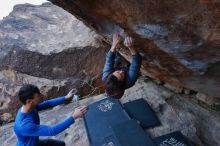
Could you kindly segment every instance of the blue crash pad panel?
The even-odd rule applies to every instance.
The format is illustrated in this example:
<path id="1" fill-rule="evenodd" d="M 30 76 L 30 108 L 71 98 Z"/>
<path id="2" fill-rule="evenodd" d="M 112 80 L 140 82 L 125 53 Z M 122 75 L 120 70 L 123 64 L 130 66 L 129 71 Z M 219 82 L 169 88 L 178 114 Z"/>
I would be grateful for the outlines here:
<path id="1" fill-rule="evenodd" d="M 156 146 L 156 144 L 154 142 L 141 127 L 137 122 L 138 121 L 133 120 L 129 120 L 125 122 L 114 126 L 112 128 L 118 141 L 120 146 Z"/>
<path id="2" fill-rule="evenodd" d="M 84 118 L 85 123 L 87 131 L 87 132 L 91 146 L 109 146 L 107 145 L 115 146 L 119 146 L 111 128 L 110 127 L 124 122 L 130 119 L 126 112 L 123 109 L 119 101 L 115 99 L 111 98 L 106 98 L 104 99 L 99 101 L 92 104 L 88 106 L 90 108 L 89 109 Z"/>
<path id="3" fill-rule="evenodd" d="M 140 123 L 143 128 L 148 128 L 158 126 L 160 125 L 160 122 L 156 115 L 147 102 L 143 99 L 139 99 L 123 104 L 124 108 L 131 118 L 136 120 Z"/>
<path id="4" fill-rule="evenodd" d="M 176 132 L 175 132 L 161 136 L 154 139 L 155 143 L 159 146 L 196 146 L 193 144 L 183 135 L 182 134 L 182 133 L 178 131 Z"/>

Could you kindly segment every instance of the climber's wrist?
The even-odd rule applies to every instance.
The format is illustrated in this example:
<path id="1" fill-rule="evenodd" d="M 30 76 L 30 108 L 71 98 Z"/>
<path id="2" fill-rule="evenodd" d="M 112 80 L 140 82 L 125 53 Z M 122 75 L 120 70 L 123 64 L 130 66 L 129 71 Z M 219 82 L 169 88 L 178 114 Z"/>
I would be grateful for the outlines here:
<path id="1" fill-rule="evenodd" d="M 113 44 L 110 50 L 110 51 L 114 53 L 116 50 L 116 45 Z"/>

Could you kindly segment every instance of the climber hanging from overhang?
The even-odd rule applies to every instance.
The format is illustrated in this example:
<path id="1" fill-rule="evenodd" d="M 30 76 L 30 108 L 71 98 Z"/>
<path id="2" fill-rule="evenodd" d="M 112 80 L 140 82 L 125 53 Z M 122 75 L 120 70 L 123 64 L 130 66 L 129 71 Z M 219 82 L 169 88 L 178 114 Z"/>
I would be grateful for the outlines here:
<path id="1" fill-rule="evenodd" d="M 113 98 L 119 99 L 123 96 L 125 89 L 132 87 L 135 83 L 139 75 L 142 60 L 140 55 L 134 45 L 133 39 L 130 37 L 126 37 L 123 43 L 126 49 L 127 48 L 128 48 L 132 56 L 131 64 L 130 64 L 125 67 L 124 68 L 121 64 L 121 60 L 119 52 L 116 51 L 117 46 L 122 42 L 122 38 L 121 37 L 118 33 L 114 33 L 113 36 L 113 40 L 111 48 L 108 52 L 106 56 L 106 61 L 104 67 L 102 76 L 102 80 L 104 81 L 105 86 L 105 90 L 108 96 L 112 97 Z"/>

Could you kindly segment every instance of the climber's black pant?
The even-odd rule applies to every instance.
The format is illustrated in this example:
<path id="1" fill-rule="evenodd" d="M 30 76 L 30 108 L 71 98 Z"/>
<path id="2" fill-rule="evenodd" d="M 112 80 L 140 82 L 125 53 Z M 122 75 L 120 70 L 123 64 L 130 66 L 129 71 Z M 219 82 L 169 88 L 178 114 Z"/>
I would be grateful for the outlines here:
<path id="1" fill-rule="evenodd" d="M 39 146 L 65 146 L 65 142 L 63 141 L 56 140 L 52 139 L 47 139 L 43 140 L 39 140 Z"/>

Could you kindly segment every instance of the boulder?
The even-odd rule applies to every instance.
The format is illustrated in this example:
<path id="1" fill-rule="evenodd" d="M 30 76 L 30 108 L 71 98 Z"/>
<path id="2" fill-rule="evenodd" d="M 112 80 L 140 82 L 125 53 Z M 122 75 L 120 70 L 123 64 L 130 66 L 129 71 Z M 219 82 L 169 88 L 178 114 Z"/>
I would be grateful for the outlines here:
<path id="1" fill-rule="evenodd" d="M 53 98 L 57 96 L 62 96 L 67 94 L 70 89 L 74 87 L 78 89 L 80 95 L 83 96 L 101 93 L 103 92 L 102 86 L 101 75 L 104 63 L 105 55 L 108 44 L 101 42 L 100 36 L 86 26 L 80 21 L 70 14 L 61 8 L 50 3 L 45 3 L 39 6 L 28 4 L 24 4 L 16 5 L 10 15 L 0 21 L 0 115 L 3 115 L 6 111 L 14 116 L 20 104 L 18 100 L 17 93 L 20 87 L 24 84 L 33 84 L 38 86 L 42 92 L 46 94 L 48 98 Z M 5 121 L 5 118 L 0 118 L 0 123 Z"/>

